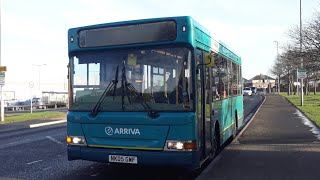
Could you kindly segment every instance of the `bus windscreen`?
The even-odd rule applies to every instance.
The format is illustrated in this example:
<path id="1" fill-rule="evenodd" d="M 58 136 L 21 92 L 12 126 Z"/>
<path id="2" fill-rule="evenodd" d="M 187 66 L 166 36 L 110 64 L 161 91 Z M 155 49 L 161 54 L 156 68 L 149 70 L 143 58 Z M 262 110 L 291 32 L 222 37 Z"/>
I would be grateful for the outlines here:
<path id="1" fill-rule="evenodd" d="M 177 34 L 176 25 L 175 21 L 165 21 L 161 22 L 158 22 L 139 24 L 119 26 L 108 27 L 92 29 L 88 29 L 79 31 L 79 47 L 85 48 L 92 47 L 96 47 L 116 45 L 125 45 L 130 44 L 145 43 L 167 41 L 172 41 L 176 39 Z"/>

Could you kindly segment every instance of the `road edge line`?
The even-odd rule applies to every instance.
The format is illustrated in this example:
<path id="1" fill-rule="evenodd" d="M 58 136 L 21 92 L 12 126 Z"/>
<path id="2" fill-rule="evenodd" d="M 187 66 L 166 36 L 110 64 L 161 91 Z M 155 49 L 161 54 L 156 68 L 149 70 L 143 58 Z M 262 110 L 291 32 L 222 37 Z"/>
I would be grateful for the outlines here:
<path id="1" fill-rule="evenodd" d="M 33 128 L 45 126 L 50 125 L 56 124 L 63 123 L 67 122 L 67 120 L 59 120 L 57 121 L 48 122 L 44 123 L 32 124 L 29 125 L 29 128 Z"/>

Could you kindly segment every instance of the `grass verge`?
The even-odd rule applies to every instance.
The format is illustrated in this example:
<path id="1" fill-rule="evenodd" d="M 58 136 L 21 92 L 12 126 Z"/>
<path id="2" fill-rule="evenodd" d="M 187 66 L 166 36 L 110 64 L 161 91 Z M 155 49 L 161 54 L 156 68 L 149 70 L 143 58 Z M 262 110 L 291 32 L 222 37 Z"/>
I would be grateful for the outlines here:
<path id="1" fill-rule="evenodd" d="M 23 113 L 6 115 L 5 117 L 5 121 L 1 122 L 0 120 L 0 124 L 4 124 L 8 123 L 25 121 L 32 120 L 40 120 L 57 119 L 65 119 L 66 117 L 66 113 L 64 112 L 36 112 L 32 113 Z"/>
<path id="2" fill-rule="evenodd" d="M 320 93 L 319 93 L 316 95 L 304 95 L 304 106 L 300 106 L 300 96 L 296 95 L 292 95 L 288 96 L 287 93 L 281 93 L 280 95 L 284 96 L 285 97 L 293 104 L 304 113 L 307 117 L 313 121 L 320 127 Z"/>

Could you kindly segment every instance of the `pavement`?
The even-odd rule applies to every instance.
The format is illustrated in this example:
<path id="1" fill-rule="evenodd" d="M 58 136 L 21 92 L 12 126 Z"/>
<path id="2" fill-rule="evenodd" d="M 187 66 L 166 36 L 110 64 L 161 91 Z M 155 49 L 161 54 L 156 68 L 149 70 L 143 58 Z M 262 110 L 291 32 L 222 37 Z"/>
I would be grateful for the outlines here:
<path id="1" fill-rule="evenodd" d="M 66 119 L 62 119 L 56 120 L 58 119 L 55 119 L 51 120 L 30 120 L 21 122 L 17 122 L 4 124 L 0 124 L 0 133 L 5 133 L 20 130 L 36 128 L 46 126 L 53 125 L 57 125 L 62 124 L 67 122 L 67 120 Z"/>
<path id="2" fill-rule="evenodd" d="M 207 167 L 197 178 L 197 180 L 217 179 L 222 180 L 234 179 L 241 180 L 292 180 L 320 180 L 320 175 L 319 171 L 320 163 L 320 131 L 318 127 L 306 117 L 294 106 L 281 96 L 274 94 L 267 94 L 265 100 L 252 118 L 237 136 Z"/>

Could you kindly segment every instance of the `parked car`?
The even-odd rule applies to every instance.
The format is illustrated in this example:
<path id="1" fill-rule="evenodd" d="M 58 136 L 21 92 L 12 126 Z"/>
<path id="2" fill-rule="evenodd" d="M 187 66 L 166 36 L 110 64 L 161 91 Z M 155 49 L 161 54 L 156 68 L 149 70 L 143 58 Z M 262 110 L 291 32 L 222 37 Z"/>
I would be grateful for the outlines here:
<path id="1" fill-rule="evenodd" d="M 251 88 L 252 94 L 256 94 L 257 92 L 257 88 L 252 86 L 249 88 Z"/>
<path id="2" fill-rule="evenodd" d="M 243 95 L 247 95 L 251 96 L 252 95 L 252 91 L 250 87 L 245 87 L 243 90 Z"/>

